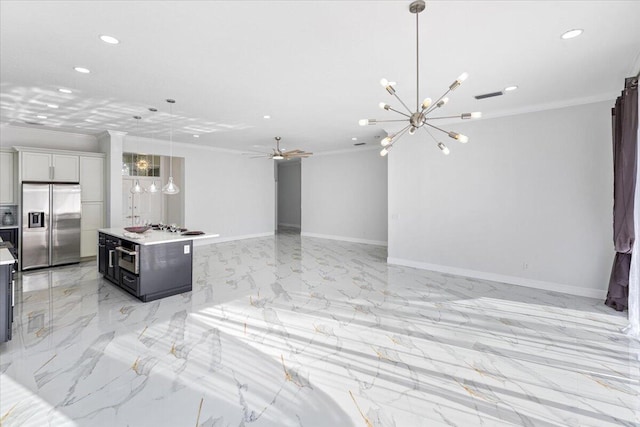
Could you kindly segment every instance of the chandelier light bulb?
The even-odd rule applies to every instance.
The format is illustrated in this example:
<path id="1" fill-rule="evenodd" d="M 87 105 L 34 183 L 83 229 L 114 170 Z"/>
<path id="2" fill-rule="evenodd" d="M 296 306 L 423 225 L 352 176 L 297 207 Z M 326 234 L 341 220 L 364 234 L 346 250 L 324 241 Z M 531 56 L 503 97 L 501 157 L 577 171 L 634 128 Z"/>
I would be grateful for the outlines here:
<path id="1" fill-rule="evenodd" d="M 449 89 L 452 91 L 454 90 L 462 84 L 468 77 L 468 73 L 464 72 L 450 85 Z"/>
<path id="2" fill-rule="evenodd" d="M 462 134 L 458 134 L 457 140 L 462 143 L 467 143 L 469 139 L 468 137 Z"/>
<path id="3" fill-rule="evenodd" d="M 443 99 L 439 101 L 436 105 L 437 108 L 439 108 L 445 105 L 449 100 L 449 98 L 448 97 L 444 97 Z"/>
<path id="4" fill-rule="evenodd" d="M 388 136 L 381 140 L 381 145 L 384 147 L 388 146 L 391 143 L 392 139 L 390 136 Z"/>
<path id="5" fill-rule="evenodd" d="M 475 112 L 471 113 L 465 113 L 461 114 L 461 119 L 473 119 L 482 117 L 482 113 L 480 112 Z"/>
<path id="6" fill-rule="evenodd" d="M 429 108 L 431 106 L 432 100 L 431 98 L 427 98 L 423 101 L 422 106 L 422 108 L 425 109 Z"/>
<path id="7" fill-rule="evenodd" d="M 387 88 L 385 87 L 389 86 L 389 84 L 388 80 L 384 78 L 383 77 L 380 81 L 380 83 L 383 87 Z"/>
<path id="8" fill-rule="evenodd" d="M 415 133 L 417 129 L 415 126 L 411 126 L 411 128 L 409 130 L 409 134 L 411 135 L 415 134 Z"/>
<path id="9" fill-rule="evenodd" d="M 380 108 L 385 110 L 389 110 L 390 106 L 383 102 L 380 102 L 379 105 Z"/>
<path id="10" fill-rule="evenodd" d="M 281 155 L 277 154 L 278 155 L 274 155 L 273 158 L 275 160 L 281 160 L 285 158 Z"/>
<path id="11" fill-rule="evenodd" d="M 380 156 L 384 157 L 388 154 L 389 150 L 390 149 L 386 147 L 384 148 L 380 151 Z"/>
<path id="12" fill-rule="evenodd" d="M 363 119 L 359 120 L 358 124 L 361 126 L 367 126 L 369 124 L 369 120 L 367 119 Z"/>
<path id="13" fill-rule="evenodd" d="M 441 150 L 444 155 L 449 155 L 450 151 L 448 147 L 447 147 L 441 142 L 440 141 L 437 145 L 440 150 Z"/>

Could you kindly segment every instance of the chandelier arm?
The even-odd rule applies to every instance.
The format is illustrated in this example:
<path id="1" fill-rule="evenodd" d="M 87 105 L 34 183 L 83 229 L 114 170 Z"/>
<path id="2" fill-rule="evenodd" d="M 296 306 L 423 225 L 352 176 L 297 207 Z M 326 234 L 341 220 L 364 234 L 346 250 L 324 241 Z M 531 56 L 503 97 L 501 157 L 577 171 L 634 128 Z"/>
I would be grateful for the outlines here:
<path id="1" fill-rule="evenodd" d="M 459 115 L 455 115 L 451 116 L 447 116 L 431 117 L 427 117 L 423 120 L 433 120 L 444 119 L 461 118 L 461 116 Z"/>
<path id="2" fill-rule="evenodd" d="M 395 109 L 391 107 L 389 107 L 388 110 L 393 111 L 404 116 L 408 118 L 412 117 L 411 116 L 407 114 Z"/>
<path id="3" fill-rule="evenodd" d="M 438 127 L 430 124 L 425 121 L 424 124 L 435 129 L 440 131 L 446 134 L 449 134 L 449 132 Z"/>
<path id="4" fill-rule="evenodd" d="M 394 138 L 396 141 L 401 137 L 408 131 L 411 126 L 411 124 L 409 124 L 399 132 L 398 132 Z"/>
<path id="5" fill-rule="evenodd" d="M 404 106 L 410 115 L 414 113 L 407 107 L 407 106 L 400 98 L 395 91 L 394 91 L 393 95 L 397 98 L 400 103 Z"/>
<path id="6" fill-rule="evenodd" d="M 437 141 L 437 140 L 429 130 L 429 129 L 423 127 L 422 129 L 424 129 L 435 142 L 437 143 L 440 141 Z"/>
<path id="7" fill-rule="evenodd" d="M 452 91 L 449 88 L 446 92 L 433 103 L 432 103 L 431 107 L 424 112 L 423 114 L 428 114 L 437 108 L 437 104 Z"/>
<path id="8" fill-rule="evenodd" d="M 377 123 L 386 122 L 405 122 L 408 120 L 404 119 L 399 119 L 395 120 L 376 120 L 376 125 Z M 409 124 L 408 126 L 410 126 Z"/>

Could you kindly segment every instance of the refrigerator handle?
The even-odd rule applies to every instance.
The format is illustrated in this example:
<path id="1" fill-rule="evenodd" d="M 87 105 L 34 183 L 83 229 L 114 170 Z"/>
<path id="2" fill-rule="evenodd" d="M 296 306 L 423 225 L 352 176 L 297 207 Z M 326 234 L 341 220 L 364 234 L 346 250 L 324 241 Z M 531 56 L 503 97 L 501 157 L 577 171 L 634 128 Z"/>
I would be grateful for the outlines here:
<path id="1" fill-rule="evenodd" d="M 52 226 L 53 224 L 53 186 L 49 184 L 49 208 L 47 225 L 48 229 L 48 262 L 50 266 L 52 264 L 53 252 Z"/>

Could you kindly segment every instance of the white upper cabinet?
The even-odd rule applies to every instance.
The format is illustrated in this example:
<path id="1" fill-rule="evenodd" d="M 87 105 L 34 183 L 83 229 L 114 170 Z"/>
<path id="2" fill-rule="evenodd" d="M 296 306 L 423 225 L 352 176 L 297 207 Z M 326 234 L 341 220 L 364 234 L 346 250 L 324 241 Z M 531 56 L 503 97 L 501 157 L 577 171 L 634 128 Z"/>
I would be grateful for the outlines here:
<path id="1" fill-rule="evenodd" d="M 21 152 L 22 160 L 21 169 L 22 181 L 51 181 L 51 154 L 36 152 Z"/>
<path id="2" fill-rule="evenodd" d="M 14 204 L 16 199 L 14 194 L 15 180 L 13 158 L 14 160 L 14 154 L 10 152 L 0 152 L 0 203 L 10 204 Z"/>
<path id="3" fill-rule="evenodd" d="M 80 181 L 82 188 L 82 202 L 104 201 L 104 158 L 100 157 L 88 157 L 80 156 Z"/>
<path id="4" fill-rule="evenodd" d="M 53 181 L 74 182 L 80 182 L 80 174 L 79 157 L 74 155 L 70 155 L 52 154 L 52 162 L 53 172 L 52 170 Z"/>
<path id="5" fill-rule="evenodd" d="M 21 153 L 22 158 L 21 165 L 21 173 L 22 181 L 45 181 L 68 182 L 79 182 L 80 176 L 79 155 L 53 154 L 41 152 L 29 152 L 25 151 Z"/>

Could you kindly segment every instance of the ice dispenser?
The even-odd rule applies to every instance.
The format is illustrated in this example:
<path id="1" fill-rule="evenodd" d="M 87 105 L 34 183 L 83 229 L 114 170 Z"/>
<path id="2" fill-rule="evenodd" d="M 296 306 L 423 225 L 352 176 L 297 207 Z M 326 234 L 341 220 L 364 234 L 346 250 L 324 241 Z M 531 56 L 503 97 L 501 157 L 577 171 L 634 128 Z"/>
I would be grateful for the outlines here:
<path id="1" fill-rule="evenodd" d="M 28 228 L 41 228 L 45 227 L 44 218 L 44 212 L 29 212 L 28 215 Z"/>

